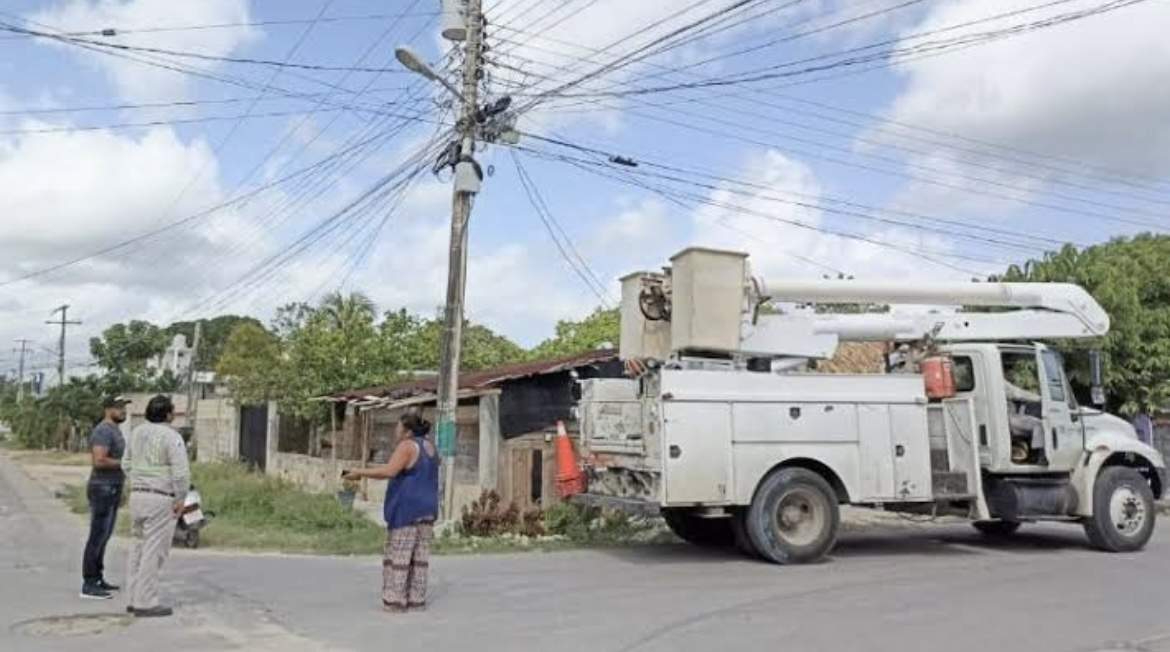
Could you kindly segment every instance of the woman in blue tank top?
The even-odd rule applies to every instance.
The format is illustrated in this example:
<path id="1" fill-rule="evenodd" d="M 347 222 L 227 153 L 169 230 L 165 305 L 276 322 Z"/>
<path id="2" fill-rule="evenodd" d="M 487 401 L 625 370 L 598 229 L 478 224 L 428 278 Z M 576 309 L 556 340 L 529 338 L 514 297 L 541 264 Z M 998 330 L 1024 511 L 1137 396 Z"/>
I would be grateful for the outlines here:
<path id="1" fill-rule="evenodd" d="M 438 458 L 434 445 L 427 437 L 431 424 L 412 412 L 401 416 L 396 428 L 397 446 L 386 465 L 346 471 L 345 479 L 389 479 L 384 504 L 384 515 L 388 530 L 383 563 L 383 607 L 390 612 L 425 609 L 430 546 L 433 534 L 433 525 L 438 513 Z"/>

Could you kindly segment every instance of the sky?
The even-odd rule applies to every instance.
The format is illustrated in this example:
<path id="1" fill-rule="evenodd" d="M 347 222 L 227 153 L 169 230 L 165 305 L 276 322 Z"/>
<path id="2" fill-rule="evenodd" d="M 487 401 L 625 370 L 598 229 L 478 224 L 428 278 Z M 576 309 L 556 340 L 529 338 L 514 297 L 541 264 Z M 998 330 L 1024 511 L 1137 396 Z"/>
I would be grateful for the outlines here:
<path id="1" fill-rule="evenodd" d="M 467 315 L 529 347 L 550 336 L 558 319 L 578 319 L 617 300 L 620 275 L 666 264 L 671 254 L 691 244 L 747 251 L 755 273 L 771 278 L 837 276 L 930 280 L 984 277 L 1068 243 L 1084 246 L 1137 232 L 1162 230 L 1170 200 L 1170 42 L 1162 36 L 1170 15 L 1166 0 L 687 0 L 488 0 L 482 100 L 510 97 L 522 136 L 517 148 L 489 143 L 475 153 L 486 174 L 471 217 Z M 435 314 L 444 297 L 451 207 L 450 170 L 433 174 L 430 163 L 450 138 L 452 102 L 441 87 L 402 69 L 393 48 L 408 44 L 456 84 L 459 57 L 439 34 L 439 0 L 7 0 L 0 9 L 0 25 L 70 37 L 63 40 L 0 30 L 0 373 L 13 373 L 15 339 L 32 339 L 29 369 L 52 368 L 58 331 L 46 323 L 54 306 L 69 304 L 68 367 L 81 374 L 89 361 L 87 339 L 115 322 L 144 318 L 161 324 L 230 312 L 268 319 L 279 304 L 317 300 L 331 290 L 364 291 L 383 309 Z M 1052 20 L 1113 4 L 1115 10 L 1067 22 Z M 609 163 L 616 155 L 638 167 Z"/>

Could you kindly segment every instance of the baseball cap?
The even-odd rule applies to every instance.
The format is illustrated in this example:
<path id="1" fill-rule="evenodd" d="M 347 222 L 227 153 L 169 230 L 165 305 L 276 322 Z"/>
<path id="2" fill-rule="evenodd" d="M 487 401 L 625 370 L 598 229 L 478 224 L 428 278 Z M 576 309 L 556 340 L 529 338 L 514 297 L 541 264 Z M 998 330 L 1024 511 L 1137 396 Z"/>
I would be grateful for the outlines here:
<path id="1" fill-rule="evenodd" d="M 122 395 L 112 395 L 104 398 L 102 402 L 102 407 L 105 408 L 120 407 L 132 403 L 130 399 Z"/>

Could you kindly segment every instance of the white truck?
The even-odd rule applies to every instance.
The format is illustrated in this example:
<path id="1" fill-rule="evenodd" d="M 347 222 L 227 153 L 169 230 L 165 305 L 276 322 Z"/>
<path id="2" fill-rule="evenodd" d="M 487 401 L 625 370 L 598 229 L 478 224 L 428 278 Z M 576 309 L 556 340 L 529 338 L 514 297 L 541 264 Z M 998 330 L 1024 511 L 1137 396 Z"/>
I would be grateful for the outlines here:
<path id="1" fill-rule="evenodd" d="M 1026 521 L 1082 523 L 1092 545 L 1107 551 L 1134 551 L 1146 545 L 1155 524 L 1155 503 L 1166 487 L 1166 469 L 1160 452 L 1139 441 L 1127 421 L 1077 404 L 1058 353 L 1036 340 L 1102 337 L 1109 330 L 1109 316 L 1085 290 L 1070 284 L 805 281 L 770 284 L 751 278 L 745 254 L 694 248 L 678 253 L 662 272 L 641 272 L 622 278 L 621 352 L 629 378 L 582 380 L 579 406 L 582 457 L 589 488 L 580 500 L 634 509 L 657 508 L 680 538 L 699 544 L 735 543 L 743 552 L 777 563 L 812 562 L 829 553 L 837 538 L 841 503 L 920 515 L 960 515 L 989 536 L 1008 536 Z M 884 342 L 892 351 L 885 373 L 850 375 L 809 373 L 810 362 L 831 357 L 841 341 Z M 807 304 L 894 305 L 897 311 L 840 315 L 806 308 Z M 943 393 L 928 391 L 924 368 L 941 375 Z M 1101 403 L 1099 356 L 1093 355 L 1094 402 Z"/>

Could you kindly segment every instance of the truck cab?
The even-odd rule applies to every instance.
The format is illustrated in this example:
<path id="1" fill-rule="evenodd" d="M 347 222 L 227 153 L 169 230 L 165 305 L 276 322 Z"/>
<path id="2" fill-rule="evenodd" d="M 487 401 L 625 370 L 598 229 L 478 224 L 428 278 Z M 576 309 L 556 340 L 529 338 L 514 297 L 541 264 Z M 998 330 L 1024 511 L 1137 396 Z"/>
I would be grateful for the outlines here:
<path id="1" fill-rule="evenodd" d="M 957 396 L 971 399 L 975 412 L 979 455 L 982 467 L 991 473 L 1071 473 L 1085 447 L 1087 432 L 1081 411 L 1066 376 L 1060 354 L 1043 344 L 1022 345 L 1010 344 L 967 344 L 942 347 L 953 363 Z M 1121 435 L 1135 435 L 1130 428 Z"/>

